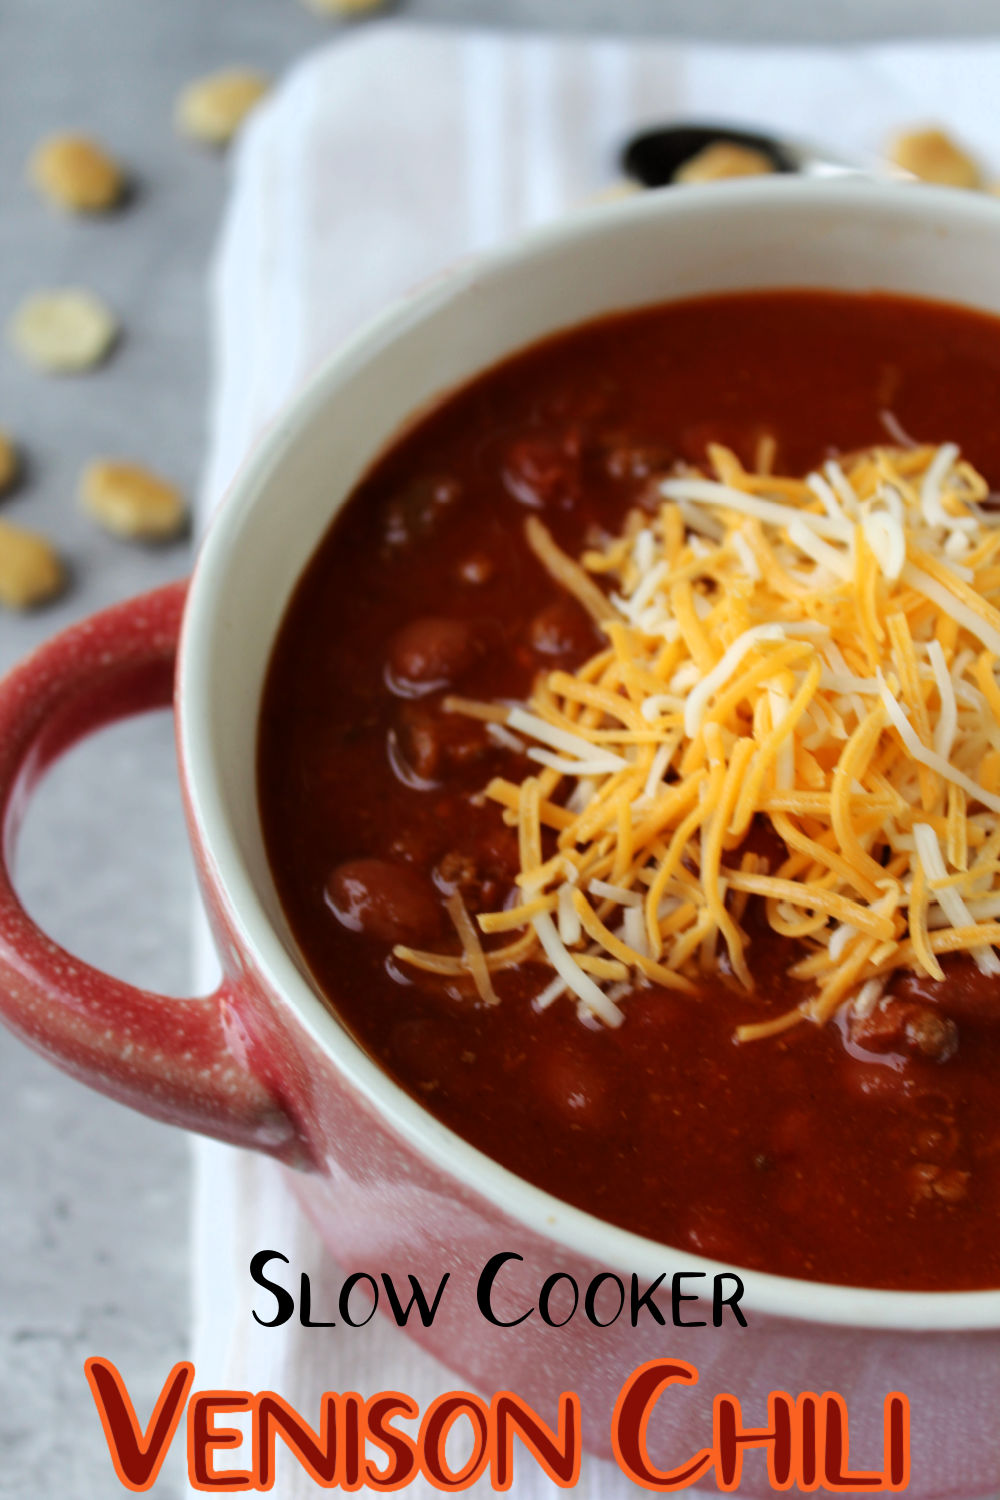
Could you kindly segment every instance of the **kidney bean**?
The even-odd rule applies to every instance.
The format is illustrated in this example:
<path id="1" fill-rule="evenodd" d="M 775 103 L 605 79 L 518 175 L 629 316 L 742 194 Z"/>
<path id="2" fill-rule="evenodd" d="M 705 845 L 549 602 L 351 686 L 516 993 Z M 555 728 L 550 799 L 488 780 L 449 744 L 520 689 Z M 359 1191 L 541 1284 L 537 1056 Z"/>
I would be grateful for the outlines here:
<path id="1" fill-rule="evenodd" d="M 589 617 L 574 599 L 558 599 L 542 609 L 533 617 L 529 627 L 529 639 L 534 650 L 540 655 L 584 659 L 598 649 L 599 641 Z"/>
<path id="2" fill-rule="evenodd" d="M 326 888 L 327 902 L 339 922 L 350 930 L 390 943 L 413 944 L 432 940 L 440 935 L 443 924 L 441 907 L 430 880 L 411 866 L 396 864 L 380 858 L 360 858 L 340 864 L 329 878 Z"/>
<path id="3" fill-rule="evenodd" d="M 959 1036 L 956 1023 L 936 1006 L 892 997 L 877 1006 L 867 1017 L 851 1017 L 849 1024 L 850 1040 L 867 1051 L 878 1052 L 899 1052 L 922 1056 L 939 1063 L 947 1062 L 958 1049 Z"/>
<path id="4" fill-rule="evenodd" d="M 567 451 L 565 445 L 551 437 L 526 437 L 516 441 L 507 449 L 502 468 L 502 478 L 507 489 L 520 503 L 538 509 L 553 507 L 570 508 L 579 497 L 579 461 L 577 453 Z"/>
<path id="5" fill-rule="evenodd" d="M 424 616 L 411 621 L 394 635 L 389 645 L 388 662 L 390 685 L 395 686 L 406 694 L 415 688 L 423 692 L 454 684 L 470 667 L 479 653 L 478 643 L 472 630 L 466 622 L 446 617 Z"/>
<path id="6" fill-rule="evenodd" d="M 403 744 L 406 761 L 418 777 L 426 781 L 436 781 L 448 771 L 458 771 L 467 766 L 473 766 L 494 748 L 482 722 L 462 715 L 430 710 L 407 704 L 403 717 L 404 734 Z"/>

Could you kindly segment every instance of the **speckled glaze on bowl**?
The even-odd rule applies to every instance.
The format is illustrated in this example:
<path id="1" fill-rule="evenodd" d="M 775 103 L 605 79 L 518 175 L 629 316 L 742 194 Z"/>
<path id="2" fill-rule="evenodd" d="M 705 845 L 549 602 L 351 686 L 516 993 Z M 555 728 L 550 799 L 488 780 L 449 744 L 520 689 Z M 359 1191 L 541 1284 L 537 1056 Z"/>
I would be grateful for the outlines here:
<path id="1" fill-rule="evenodd" d="M 0 1008 L 14 1030 L 69 1071 L 151 1115 L 272 1153 L 293 1168 L 297 1191 L 342 1266 L 415 1274 L 431 1285 L 448 1269 L 453 1279 L 434 1324 L 418 1336 L 454 1369 L 484 1389 L 513 1388 L 551 1416 L 562 1388 L 580 1392 L 588 1447 L 608 1453 L 613 1402 L 625 1375 L 652 1356 L 682 1356 L 700 1369 L 698 1386 L 661 1400 L 649 1438 L 655 1459 L 679 1463 L 708 1441 L 712 1396 L 726 1389 L 740 1396 L 747 1421 L 763 1422 L 769 1390 L 839 1390 L 849 1402 L 852 1465 L 881 1467 L 883 1396 L 902 1389 L 912 1402 L 912 1495 L 972 1497 L 1000 1487 L 1000 1437 L 992 1408 L 1000 1360 L 1000 1292 L 919 1294 L 834 1287 L 745 1272 L 748 1326 L 678 1330 L 652 1323 L 596 1329 L 578 1317 L 558 1331 L 532 1318 L 509 1330 L 490 1327 L 475 1310 L 474 1285 L 481 1266 L 501 1249 L 524 1257 L 506 1277 L 496 1306 L 513 1317 L 530 1305 L 547 1274 L 566 1269 L 583 1281 L 604 1268 L 652 1280 L 662 1272 L 727 1269 L 611 1227 L 518 1180 L 447 1131 L 377 1068 L 321 1001 L 287 927 L 265 859 L 255 794 L 256 716 L 270 648 L 295 582 L 341 501 L 389 440 L 438 397 L 523 345 L 603 313 L 703 293 L 761 287 L 884 289 L 1000 312 L 1000 208 L 992 199 L 924 188 L 763 180 L 656 194 L 589 212 L 444 276 L 386 313 L 323 366 L 271 430 L 238 478 L 207 537 L 189 592 L 183 583 L 111 610 L 57 637 L 0 685 L 0 793 L 8 861 L 23 801 L 43 767 L 75 739 L 110 719 L 176 701 L 179 759 L 193 847 L 226 978 L 208 999 L 171 1001 L 114 981 L 68 956 L 36 929 L 17 901 L 6 866 L 0 869 Z M 763 1462 L 749 1456 L 742 1489 L 767 1493 Z"/>

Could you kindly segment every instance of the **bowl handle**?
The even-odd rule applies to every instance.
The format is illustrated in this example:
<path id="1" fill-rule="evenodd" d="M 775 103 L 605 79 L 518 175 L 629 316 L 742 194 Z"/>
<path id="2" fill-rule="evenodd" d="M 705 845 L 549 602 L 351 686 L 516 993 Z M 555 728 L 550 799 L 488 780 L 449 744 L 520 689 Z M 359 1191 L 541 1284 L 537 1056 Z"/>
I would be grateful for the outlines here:
<path id="1" fill-rule="evenodd" d="M 133 987 L 79 961 L 48 938 L 30 918 L 15 894 L 10 873 L 17 831 L 31 790 L 48 765 L 77 740 L 114 720 L 171 704 L 177 648 L 187 583 L 179 582 L 102 612 L 61 633 L 0 682 L 0 1015 L 21 1038 L 77 1078 L 151 1116 L 302 1165 L 306 1154 L 297 1129 L 281 1104 L 247 1063 L 235 993 L 226 980 L 212 996 L 195 999 L 171 999 Z"/>

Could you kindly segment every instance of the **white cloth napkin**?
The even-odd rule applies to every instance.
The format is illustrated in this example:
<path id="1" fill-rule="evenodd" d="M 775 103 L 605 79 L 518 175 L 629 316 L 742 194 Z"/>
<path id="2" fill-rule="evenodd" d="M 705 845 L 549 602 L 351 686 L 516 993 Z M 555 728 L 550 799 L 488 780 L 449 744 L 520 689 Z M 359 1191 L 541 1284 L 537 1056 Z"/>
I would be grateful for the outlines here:
<path id="1" fill-rule="evenodd" d="M 943 121 L 1000 175 L 1000 118 L 995 109 L 1000 43 L 915 44 L 863 49 L 745 48 L 426 30 L 389 23 L 360 31 L 307 59 L 249 125 L 242 142 L 214 279 L 215 391 L 212 446 L 205 487 L 206 515 L 261 429 L 325 352 L 390 298 L 460 255 L 551 217 L 615 181 L 615 149 L 636 125 L 687 117 L 751 122 L 864 156 L 880 151 L 893 128 L 927 120 Z M 387 1322 L 376 1320 L 362 1330 L 263 1329 L 253 1321 L 249 1258 L 260 1249 L 277 1249 L 312 1279 L 315 1308 L 331 1306 L 339 1277 L 272 1162 L 198 1140 L 194 1224 L 195 1358 L 199 1388 L 277 1390 L 308 1419 L 326 1389 L 404 1390 L 423 1405 L 454 1384 L 452 1376 Z M 633 1490 L 613 1464 L 587 1460 L 575 1494 L 606 1500 Z M 318 1488 L 295 1464 L 279 1462 L 277 1494 L 284 1500 L 314 1495 Z M 523 1500 L 559 1493 L 528 1461 L 515 1472 L 514 1493 Z M 210 981 L 215 964 L 201 930 L 198 977 Z M 415 1497 L 437 1493 L 420 1481 L 408 1488 Z"/>

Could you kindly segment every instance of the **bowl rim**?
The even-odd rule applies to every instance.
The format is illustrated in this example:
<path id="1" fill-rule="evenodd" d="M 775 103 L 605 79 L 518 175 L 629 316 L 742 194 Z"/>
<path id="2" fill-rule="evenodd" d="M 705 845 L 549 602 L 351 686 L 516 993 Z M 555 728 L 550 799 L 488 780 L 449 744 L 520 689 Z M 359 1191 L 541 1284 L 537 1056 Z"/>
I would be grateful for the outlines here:
<path id="1" fill-rule="evenodd" d="M 389 304 L 317 365 L 256 440 L 211 519 L 196 561 L 182 627 L 177 676 L 178 750 L 192 836 L 202 850 L 209 880 L 244 951 L 284 1009 L 390 1129 L 434 1167 L 497 1212 L 585 1262 L 650 1279 L 673 1267 L 712 1274 L 735 1271 L 743 1278 L 748 1313 L 799 1322 L 903 1333 L 955 1332 L 1000 1327 L 1000 1291 L 894 1291 L 805 1280 L 720 1262 L 619 1228 L 523 1180 L 442 1124 L 375 1063 L 335 1017 L 296 965 L 264 910 L 222 811 L 222 789 L 206 732 L 213 706 L 208 669 L 208 642 L 218 627 L 223 592 L 219 584 L 230 550 L 266 496 L 270 476 L 343 386 L 405 330 L 432 319 L 463 291 L 514 270 L 526 271 L 536 257 L 566 250 L 594 233 L 655 218 L 678 219 L 732 209 L 827 209 L 833 204 L 857 212 L 889 212 L 902 222 L 926 222 L 941 214 L 957 224 L 974 221 L 992 226 L 1000 239 L 1000 208 L 990 198 L 953 189 L 877 182 L 859 177 L 802 180 L 786 176 L 646 192 L 620 202 L 589 205 L 492 249 L 460 260 Z"/>

